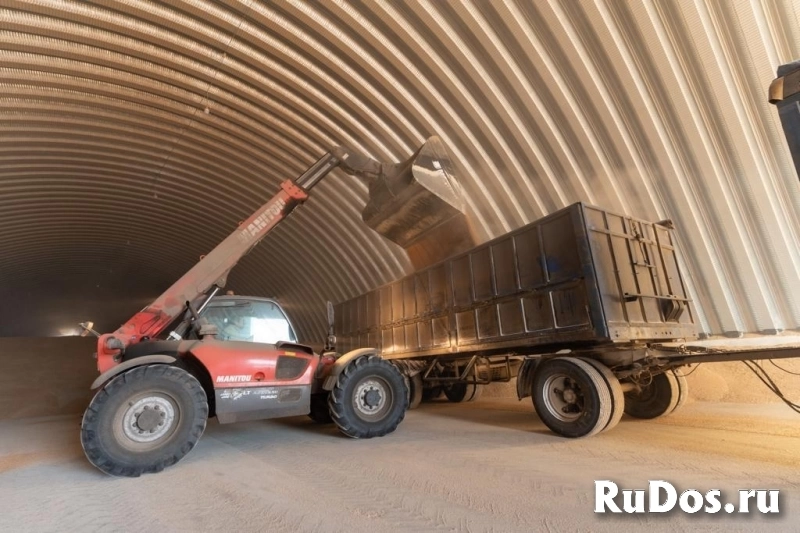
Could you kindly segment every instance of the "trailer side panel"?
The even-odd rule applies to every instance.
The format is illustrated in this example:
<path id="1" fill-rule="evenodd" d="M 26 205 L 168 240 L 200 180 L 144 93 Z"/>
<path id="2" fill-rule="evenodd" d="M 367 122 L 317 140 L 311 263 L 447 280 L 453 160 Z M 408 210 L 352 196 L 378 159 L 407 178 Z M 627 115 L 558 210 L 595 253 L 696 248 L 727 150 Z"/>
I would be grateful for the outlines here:
<path id="1" fill-rule="evenodd" d="M 671 229 L 577 203 L 512 232 L 401 279 L 335 306 L 335 328 L 340 352 L 355 346 L 377 347 L 385 358 L 399 358 L 460 353 L 541 352 L 560 346 L 613 344 L 636 340 L 659 341 L 696 336 L 693 314 L 678 267 Z"/>

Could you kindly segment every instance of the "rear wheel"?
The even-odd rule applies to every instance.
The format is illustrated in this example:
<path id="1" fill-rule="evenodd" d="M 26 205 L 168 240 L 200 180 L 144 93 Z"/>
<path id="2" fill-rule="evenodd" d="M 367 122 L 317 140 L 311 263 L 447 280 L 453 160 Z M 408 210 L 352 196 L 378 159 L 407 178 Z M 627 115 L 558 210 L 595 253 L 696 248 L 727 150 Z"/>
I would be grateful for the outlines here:
<path id="1" fill-rule="evenodd" d="M 652 419 L 671 414 L 677 407 L 681 398 L 681 384 L 673 371 L 669 370 L 652 377 L 651 381 L 645 386 L 636 391 L 625 392 L 625 413 L 633 417 L 643 419 Z M 685 378 L 681 381 L 685 384 Z"/>
<path id="2" fill-rule="evenodd" d="M 471 402 L 476 400 L 480 397 L 481 389 L 477 384 L 472 383 L 456 382 L 457 383 L 448 384 L 443 387 L 444 394 L 450 402 L 458 403 L 463 402 Z"/>
<path id="3" fill-rule="evenodd" d="M 423 382 L 421 374 L 417 373 L 409 378 L 409 404 L 408 408 L 409 410 L 417 408 L 423 400 Z"/>
<path id="4" fill-rule="evenodd" d="M 342 433 L 353 438 L 367 438 L 383 436 L 394 431 L 403 419 L 408 405 L 408 391 L 403 376 L 395 366 L 375 355 L 359 357 L 349 363 L 339 376 L 329 398 L 329 407 L 334 422 Z"/>
<path id="5" fill-rule="evenodd" d="M 442 387 L 437 385 L 437 386 L 423 388 L 422 397 L 422 402 L 429 402 L 437 399 L 441 396 L 442 392 Z"/>
<path id="6" fill-rule="evenodd" d="M 688 398 L 689 393 L 688 388 L 688 383 L 686 378 L 680 369 L 675 369 L 671 371 L 676 378 L 678 384 L 679 392 L 679 398 L 674 409 L 673 408 L 673 413 L 679 410 L 686 402 Z"/>
<path id="7" fill-rule="evenodd" d="M 159 472 L 181 460 L 195 446 L 205 429 L 208 413 L 207 395 L 195 377 L 181 369 L 165 365 L 147 365 L 130 370 L 114 378 L 97 393 L 84 414 L 81 432 L 82 446 L 89 461 L 100 470 L 113 476 L 137 477 L 142 474 Z"/>
<path id="8" fill-rule="evenodd" d="M 591 436 L 607 428 L 612 417 L 613 411 L 612 395 L 608 385 L 601 372 L 588 362 L 575 358 L 562 357 L 542 361 L 537 367 L 532 386 L 532 399 L 535 410 L 545 425 L 555 433 L 564 437 L 575 438 Z"/>
<path id="9" fill-rule="evenodd" d="M 586 362 L 593 366 L 602 376 L 611 394 L 611 415 L 608 424 L 602 431 L 606 431 L 611 429 L 617 425 L 621 419 L 625 409 L 625 397 L 620 382 L 610 369 L 602 363 L 593 359 L 587 358 L 581 358 L 581 360 Z"/>

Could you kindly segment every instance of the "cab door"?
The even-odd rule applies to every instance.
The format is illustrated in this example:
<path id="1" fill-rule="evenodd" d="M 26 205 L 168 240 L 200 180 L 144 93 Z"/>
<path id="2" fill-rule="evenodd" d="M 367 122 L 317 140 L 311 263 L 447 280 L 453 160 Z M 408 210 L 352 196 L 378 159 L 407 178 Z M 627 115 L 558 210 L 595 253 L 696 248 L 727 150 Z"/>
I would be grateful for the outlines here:
<path id="1" fill-rule="evenodd" d="M 313 351 L 297 344 L 293 329 L 279 305 L 272 300 L 256 300 L 238 297 L 216 299 L 203 311 L 203 316 L 220 331 L 216 339 L 200 341 L 189 350 L 208 370 L 215 390 L 216 414 L 221 423 L 309 414 L 311 387 L 318 360 Z"/>

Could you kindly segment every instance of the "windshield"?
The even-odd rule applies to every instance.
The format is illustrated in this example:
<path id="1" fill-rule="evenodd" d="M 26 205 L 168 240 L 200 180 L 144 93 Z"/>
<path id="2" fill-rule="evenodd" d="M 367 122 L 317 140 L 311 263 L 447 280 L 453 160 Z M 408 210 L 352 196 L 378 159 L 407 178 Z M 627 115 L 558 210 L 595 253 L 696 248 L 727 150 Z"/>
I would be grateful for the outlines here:
<path id="1" fill-rule="evenodd" d="M 211 324 L 217 326 L 219 333 L 217 337 L 222 340 L 247 341 L 252 342 L 274 344 L 280 341 L 291 342 L 297 342 L 294 332 L 286 316 L 276 303 L 268 301 L 227 300 L 212 301 L 202 314 Z"/>

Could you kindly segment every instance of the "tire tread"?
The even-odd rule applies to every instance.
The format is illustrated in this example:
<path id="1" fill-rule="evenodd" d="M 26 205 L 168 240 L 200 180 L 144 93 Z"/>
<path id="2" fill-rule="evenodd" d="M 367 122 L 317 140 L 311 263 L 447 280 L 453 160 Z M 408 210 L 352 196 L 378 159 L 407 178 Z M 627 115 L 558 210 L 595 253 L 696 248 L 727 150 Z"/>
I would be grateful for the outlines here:
<path id="1" fill-rule="evenodd" d="M 329 397 L 329 405 L 331 416 L 341 433 L 352 438 L 367 438 L 380 437 L 393 432 L 404 418 L 408 403 L 407 392 L 403 377 L 395 366 L 376 355 L 360 356 L 349 363 L 339 375 Z M 348 412 L 348 402 L 346 389 L 350 380 L 356 378 L 361 371 L 370 367 L 381 368 L 395 374 L 401 386 L 399 391 L 393 390 L 393 399 L 401 403 L 402 411 L 399 416 L 391 418 L 388 424 L 380 424 L 376 426 L 360 427 L 355 420 L 351 419 Z"/>
<path id="2" fill-rule="evenodd" d="M 610 392 L 612 404 L 612 411 L 607 426 L 600 431 L 607 431 L 615 427 L 620 421 L 624 413 L 625 405 L 625 399 L 623 390 L 619 381 L 610 369 L 605 365 L 599 361 L 589 358 L 580 358 L 594 367 L 603 377 Z"/>
<path id="3" fill-rule="evenodd" d="M 97 393 L 84 413 L 81 431 L 81 440 L 84 451 L 90 462 L 102 471 L 112 476 L 131 477 L 138 477 L 143 474 L 157 473 L 178 462 L 197 444 L 206 427 L 208 412 L 208 404 L 205 391 L 195 377 L 180 368 L 161 364 L 136 367 L 117 376 L 109 382 Z M 190 394 L 195 407 L 195 414 L 188 437 L 188 440 L 173 453 L 152 464 L 140 465 L 128 465 L 117 463 L 105 453 L 99 442 L 98 434 L 101 421 L 101 411 L 115 395 L 126 385 L 135 383 L 140 380 L 151 379 L 155 377 L 163 377 L 184 387 Z"/>
<path id="4" fill-rule="evenodd" d="M 573 367 L 574 371 L 581 372 L 595 390 L 597 398 L 597 416 L 590 427 L 576 431 L 577 426 L 570 427 L 562 422 L 554 422 L 551 415 L 546 410 L 545 405 L 539 406 L 538 402 L 545 391 L 531 390 L 534 407 L 542 420 L 554 433 L 570 438 L 583 438 L 592 436 L 604 430 L 612 419 L 613 410 L 612 393 L 600 371 L 593 365 L 581 359 L 574 357 L 558 357 L 544 362 L 537 367 L 537 375 L 555 364 L 566 364 Z M 532 387 L 536 389 L 538 382 L 535 374 Z"/>

